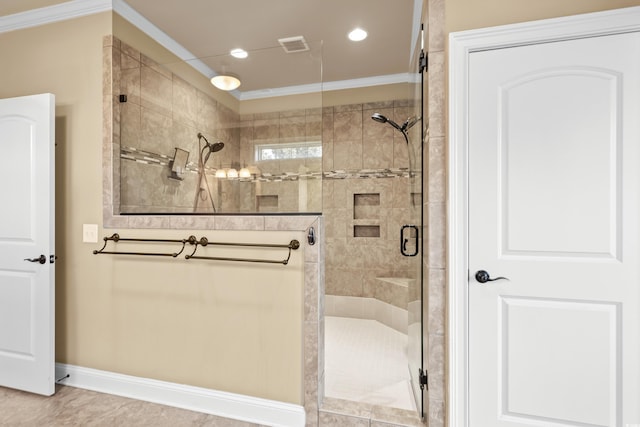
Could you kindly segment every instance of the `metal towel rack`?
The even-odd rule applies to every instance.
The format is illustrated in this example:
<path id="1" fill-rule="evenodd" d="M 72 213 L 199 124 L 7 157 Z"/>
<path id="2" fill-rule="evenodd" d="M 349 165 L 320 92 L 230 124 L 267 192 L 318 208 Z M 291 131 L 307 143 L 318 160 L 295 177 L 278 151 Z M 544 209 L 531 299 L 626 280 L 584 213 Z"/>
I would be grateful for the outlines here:
<path id="1" fill-rule="evenodd" d="M 185 256 L 186 259 L 198 259 L 209 260 L 228 261 L 243 262 L 266 263 L 271 263 L 287 265 L 290 259 L 292 249 L 293 250 L 297 250 L 300 246 L 299 240 L 291 240 L 289 244 L 268 244 L 246 243 L 209 242 L 206 237 L 202 237 L 199 241 L 195 242 L 195 247 L 192 253 Z M 271 248 L 288 248 L 288 254 L 286 258 L 282 260 L 254 259 L 246 258 L 219 257 L 201 256 L 194 256 L 199 246 L 225 246 L 248 247 Z"/>
<path id="2" fill-rule="evenodd" d="M 103 238 L 104 244 L 100 250 L 94 250 L 92 254 L 113 254 L 130 255 L 153 256 L 169 256 L 175 258 L 181 254 L 184 250 L 187 242 L 191 243 L 191 239 L 195 240 L 195 236 L 192 236 L 188 239 L 152 239 L 130 238 L 121 238 L 116 232 L 112 236 Z M 144 242 L 167 243 L 181 243 L 182 247 L 179 252 L 173 253 L 163 253 L 141 252 L 128 252 L 104 251 L 109 241 L 118 242 Z"/>
<path id="3" fill-rule="evenodd" d="M 294 239 L 287 244 L 240 243 L 222 242 L 211 242 L 205 236 L 198 239 L 193 235 L 186 239 L 152 239 L 130 238 L 121 238 L 116 232 L 112 236 L 104 237 L 104 246 L 99 250 L 94 250 L 93 254 L 137 255 L 140 256 L 163 256 L 177 258 L 184 250 L 187 243 L 194 246 L 193 253 L 185 255 L 185 259 L 194 259 L 241 262 L 270 263 L 287 265 L 290 259 L 292 250 L 297 250 L 300 246 L 299 241 Z M 246 258 L 199 256 L 195 255 L 199 246 L 227 246 L 244 247 L 267 248 L 284 248 L 288 249 L 288 254 L 286 258 L 282 260 L 256 259 Z M 182 245 L 181 249 L 177 252 L 171 253 L 139 252 L 104 251 L 109 241 L 117 242 L 124 242 L 166 243 L 177 243 Z"/>

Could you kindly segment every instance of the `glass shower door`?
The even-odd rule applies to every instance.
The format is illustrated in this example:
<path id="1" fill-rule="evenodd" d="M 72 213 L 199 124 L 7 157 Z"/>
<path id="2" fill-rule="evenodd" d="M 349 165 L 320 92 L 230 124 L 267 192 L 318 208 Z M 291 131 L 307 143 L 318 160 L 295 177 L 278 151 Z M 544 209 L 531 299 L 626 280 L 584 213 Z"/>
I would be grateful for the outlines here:
<path id="1" fill-rule="evenodd" d="M 426 373 L 424 369 L 423 356 L 426 352 L 424 339 L 423 296 L 423 271 L 424 259 L 423 243 L 424 239 L 423 214 L 423 143 L 425 139 L 427 126 L 423 108 L 424 70 L 423 64 L 426 60 L 422 50 L 419 45 L 415 50 L 410 74 L 413 78 L 409 85 L 410 90 L 409 97 L 412 101 L 411 107 L 413 115 L 407 122 L 415 124 L 406 130 L 406 136 L 409 153 L 409 161 L 410 167 L 408 184 L 410 197 L 408 210 L 409 214 L 409 223 L 402 227 L 400 235 L 400 251 L 407 259 L 409 264 L 408 303 L 407 357 L 411 379 L 411 385 L 416 404 L 416 408 L 420 416 L 424 418 L 424 393 L 427 389 L 426 382 Z"/>

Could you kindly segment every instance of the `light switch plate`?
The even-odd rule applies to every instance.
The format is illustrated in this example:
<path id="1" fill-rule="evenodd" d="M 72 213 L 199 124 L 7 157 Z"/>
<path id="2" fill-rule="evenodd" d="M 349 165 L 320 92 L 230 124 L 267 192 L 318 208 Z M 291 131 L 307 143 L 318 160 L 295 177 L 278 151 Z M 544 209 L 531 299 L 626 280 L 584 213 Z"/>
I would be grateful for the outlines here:
<path id="1" fill-rule="evenodd" d="M 96 224 L 83 224 L 83 242 L 88 243 L 97 243 L 98 241 L 98 225 Z"/>

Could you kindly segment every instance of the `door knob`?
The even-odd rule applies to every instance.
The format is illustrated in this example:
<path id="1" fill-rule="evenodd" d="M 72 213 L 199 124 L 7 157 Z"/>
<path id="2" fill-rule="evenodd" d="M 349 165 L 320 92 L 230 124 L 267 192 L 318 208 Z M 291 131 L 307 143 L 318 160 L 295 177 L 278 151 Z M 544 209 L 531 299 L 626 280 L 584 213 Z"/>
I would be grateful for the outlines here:
<path id="1" fill-rule="evenodd" d="M 483 270 L 478 270 L 475 274 L 475 279 L 480 283 L 484 283 L 492 281 L 501 280 L 509 280 L 509 279 L 505 277 L 501 277 L 491 278 L 489 273 L 487 271 Z"/>
<path id="2" fill-rule="evenodd" d="M 37 262 L 41 264 L 45 264 L 47 259 L 45 256 L 46 255 L 41 254 L 38 258 L 27 258 L 23 259 L 26 261 L 33 262 Z"/>

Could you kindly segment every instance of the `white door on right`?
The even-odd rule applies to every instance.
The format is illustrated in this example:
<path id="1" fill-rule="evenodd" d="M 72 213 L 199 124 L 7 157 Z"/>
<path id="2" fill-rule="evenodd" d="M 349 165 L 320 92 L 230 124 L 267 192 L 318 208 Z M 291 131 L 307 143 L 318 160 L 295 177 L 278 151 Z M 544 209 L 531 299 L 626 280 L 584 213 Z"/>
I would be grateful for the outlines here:
<path id="1" fill-rule="evenodd" d="M 538 426 L 639 426 L 640 417 L 640 33 L 627 33 L 470 53 L 469 70 L 469 417 L 471 427 Z"/>

